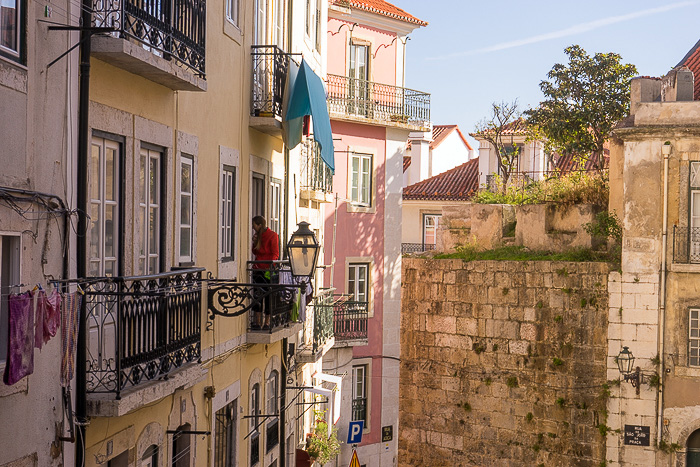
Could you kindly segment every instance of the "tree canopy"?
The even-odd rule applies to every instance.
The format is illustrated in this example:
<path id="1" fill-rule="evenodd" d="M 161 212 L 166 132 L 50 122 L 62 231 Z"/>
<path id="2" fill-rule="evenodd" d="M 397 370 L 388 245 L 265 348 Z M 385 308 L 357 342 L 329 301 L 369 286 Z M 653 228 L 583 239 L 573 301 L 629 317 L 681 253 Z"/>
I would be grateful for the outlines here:
<path id="1" fill-rule="evenodd" d="M 630 81 L 638 72 L 633 64 L 622 64 L 620 54 L 610 53 L 596 53 L 592 58 L 577 44 L 564 49 L 569 58 L 569 64 L 555 64 L 547 75 L 548 79 L 541 82 L 540 86 L 545 98 L 536 109 L 526 111 L 528 122 L 534 129 L 537 137 L 543 139 L 548 150 L 562 154 L 573 154 L 583 160 L 593 160 L 597 168 L 603 169 L 603 146 L 615 124 L 629 113 L 630 93 Z"/>
<path id="2" fill-rule="evenodd" d="M 514 129 L 525 126 L 519 110 L 517 101 L 510 102 L 492 103 L 492 112 L 490 117 L 479 122 L 476 126 L 475 132 L 472 136 L 482 138 L 491 144 L 495 151 L 496 158 L 503 189 L 507 184 L 511 173 L 517 168 L 517 164 L 520 151 L 520 146 L 514 143 L 513 138 Z"/>

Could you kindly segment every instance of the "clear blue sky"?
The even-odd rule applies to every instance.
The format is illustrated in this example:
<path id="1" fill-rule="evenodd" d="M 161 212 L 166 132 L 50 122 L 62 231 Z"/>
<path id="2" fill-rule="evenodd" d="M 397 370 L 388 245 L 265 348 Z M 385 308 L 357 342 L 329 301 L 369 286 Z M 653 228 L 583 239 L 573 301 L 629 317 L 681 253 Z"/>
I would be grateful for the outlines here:
<path id="1" fill-rule="evenodd" d="M 579 44 L 591 55 L 596 52 L 614 52 L 620 54 L 624 62 L 636 65 L 640 75 L 662 76 L 678 63 L 700 38 L 700 1 L 602 0 L 567 1 L 533 0 L 528 1 L 410 0 L 387 0 L 430 24 L 411 33 L 407 48 L 406 82 L 408 87 L 431 93 L 431 116 L 434 124 L 458 124 L 464 133 L 472 132 L 477 122 L 489 115 L 491 102 L 517 99 L 523 110 L 537 105 L 542 97 L 539 84 L 555 63 L 566 63 L 565 46 Z"/>

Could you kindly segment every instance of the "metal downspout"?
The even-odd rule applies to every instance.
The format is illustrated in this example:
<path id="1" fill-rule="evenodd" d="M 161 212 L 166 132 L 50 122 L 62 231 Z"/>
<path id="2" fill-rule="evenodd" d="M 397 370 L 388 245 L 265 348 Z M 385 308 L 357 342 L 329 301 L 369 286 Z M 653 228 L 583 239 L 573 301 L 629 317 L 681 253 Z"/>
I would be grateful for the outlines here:
<path id="1" fill-rule="evenodd" d="M 659 382 L 657 402 L 657 441 L 663 440 L 663 389 L 665 369 L 665 345 L 664 341 L 665 333 L 665 311 L 666 289 L 667 267 L 667 248 L 668 226 L 668 184 L 669 158 L 671 150 L 670 142 L 666 141 L 662 147 L 662 152 L 664 160 L 663 202 L 662 253 L 662 259 L 659 290 L 659 299 L 660 303 L 659 308 L 658 343 L 658 353 L 660 361 L 659 376 Z"/>

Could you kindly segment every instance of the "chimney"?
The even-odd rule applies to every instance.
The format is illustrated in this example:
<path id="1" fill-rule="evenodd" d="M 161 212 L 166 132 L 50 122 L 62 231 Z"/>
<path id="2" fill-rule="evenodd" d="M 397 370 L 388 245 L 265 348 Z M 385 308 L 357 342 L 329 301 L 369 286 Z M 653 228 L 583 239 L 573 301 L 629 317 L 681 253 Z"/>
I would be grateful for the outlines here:
<path id="1" fill-rule="evenodd" d="M 692 71 L 687 67 L 684 66 L 672 69 L 662 80 L 661 93 L 661 100 L 665 102 L 692 101 L 694 92 L 694 77 Z"/>
<path id="2" fill-rule="evenodd" d="M 411 164 L 409 168 L 409 178 L 408 185 L 413 184 L 426 179 L 430 177 L 430 143 L 432 140 L 432 131 L 428 132 L 410 132 L 408 138 L 411 143 Z"/>
<path id="3" fill-rule="evenodd" d="M 634 115 L 639 107 L 641 103 L 652 102 L 659 102 L 661 99 L 662 88 L 661 80 L 657 78 L 645 77 L 636 77 L 631 80 L 631 92 L 630 115 Z"/>

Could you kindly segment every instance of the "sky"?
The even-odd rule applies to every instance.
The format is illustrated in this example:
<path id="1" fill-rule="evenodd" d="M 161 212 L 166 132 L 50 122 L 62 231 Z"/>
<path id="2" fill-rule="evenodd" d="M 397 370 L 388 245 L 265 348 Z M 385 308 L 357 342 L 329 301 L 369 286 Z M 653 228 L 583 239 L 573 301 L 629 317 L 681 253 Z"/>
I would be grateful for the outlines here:
<path id="1" fill-rule="evenodd" d="M 462 0 L 387 0 L 430 24 L 426 27 L 419 28 L 410 34 L 407 46 L 406 87 L 431 93 L 431 118 L 434 124 L 458 124 L 464 134 L 473 132 L 478 122 L 489 116 L 492 102 L 517 100 L 522 111 L 535 106 L 543 99 L 538 85 L 555 63 L 568 63 L 563 49 L 577 43 L 591 55 L 598 52 L 614 52 L 620 54 L 623 62 L 636 65 L 639 75 L 662 76 L 675 66 L 700 39 L 700 0 L 681 1 L 613 0 L 556 1 L 544 0 L 515 1 L 505 0 L 478 1 Z"/>

